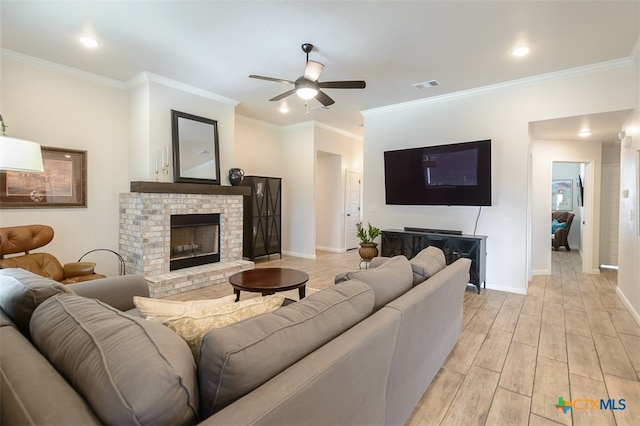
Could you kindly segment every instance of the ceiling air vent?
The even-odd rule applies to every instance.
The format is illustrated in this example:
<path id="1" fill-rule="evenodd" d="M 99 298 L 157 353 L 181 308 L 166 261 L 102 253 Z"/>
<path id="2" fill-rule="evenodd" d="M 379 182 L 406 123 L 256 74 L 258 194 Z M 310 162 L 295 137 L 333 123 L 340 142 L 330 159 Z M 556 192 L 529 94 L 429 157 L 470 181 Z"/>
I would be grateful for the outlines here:
<path id="1" fill-rule="evenodd" d="M 432 80 L 428 81 L 414 84 L 412 86 L 418 89 L 422 89 L 427 88 L 434 87 L 439 85 L 438 81 L 434 80 Z"/>

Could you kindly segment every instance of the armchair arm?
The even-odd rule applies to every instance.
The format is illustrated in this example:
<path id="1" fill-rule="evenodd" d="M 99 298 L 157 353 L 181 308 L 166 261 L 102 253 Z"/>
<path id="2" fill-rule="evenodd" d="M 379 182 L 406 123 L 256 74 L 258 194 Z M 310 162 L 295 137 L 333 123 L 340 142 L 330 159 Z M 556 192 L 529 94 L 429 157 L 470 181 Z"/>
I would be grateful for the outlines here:
<path id="1" fill-rule="evenodd" d="M 86 275 L 90 275 L 94 273 L 95 266 L 96 264 L 92 262 L 75 262 L 63 265 L 63 272 L 64 278 L 69 278 L 81 276 Z"/>

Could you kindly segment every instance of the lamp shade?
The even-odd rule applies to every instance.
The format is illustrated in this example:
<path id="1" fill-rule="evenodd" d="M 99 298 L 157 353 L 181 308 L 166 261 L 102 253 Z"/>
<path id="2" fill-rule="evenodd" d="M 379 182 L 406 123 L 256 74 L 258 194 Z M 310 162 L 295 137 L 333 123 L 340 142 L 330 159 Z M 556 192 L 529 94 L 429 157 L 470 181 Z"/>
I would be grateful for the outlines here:
<path id="1" fill-rule="evenodd" d="M 44 171 L 41 149 L 39 144 L 32 142 L 5 136 L 0 136 L 0 170 L 40 172 Z"/>

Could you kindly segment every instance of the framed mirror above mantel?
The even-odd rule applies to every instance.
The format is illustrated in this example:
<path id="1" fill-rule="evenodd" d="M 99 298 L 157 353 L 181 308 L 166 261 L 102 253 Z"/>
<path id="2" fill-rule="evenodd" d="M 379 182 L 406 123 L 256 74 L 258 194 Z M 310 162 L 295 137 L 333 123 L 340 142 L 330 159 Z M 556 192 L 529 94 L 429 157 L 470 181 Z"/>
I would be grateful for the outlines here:
<path id="1" fill-rule="evenodd" d="M 171 110 L 172 118 L 172 135 L 174 182 L 220 185 L 220 164 L 217 120 L 215 120 L 179 111 Z"/>

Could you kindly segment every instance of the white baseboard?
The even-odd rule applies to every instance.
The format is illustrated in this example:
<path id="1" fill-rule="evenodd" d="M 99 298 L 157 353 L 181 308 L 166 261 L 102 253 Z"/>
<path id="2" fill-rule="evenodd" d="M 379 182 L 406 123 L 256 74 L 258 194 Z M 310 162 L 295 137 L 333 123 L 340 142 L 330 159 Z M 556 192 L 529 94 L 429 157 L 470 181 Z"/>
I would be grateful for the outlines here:
<path id="1" fill-rule="evenodd" d="M 486 288 L 488 289 L 501 291 L 513 293 L 526 295 L 526 289 L 512 287 L 510 286 L 503 286 L 491 284 L 486 284 Z"/>
<path id="2" fill-rule="evenodd" d="M 316 246 L 316 250 L 323 251 L 338 253 L 342 253 L 346 252 L 346 249 L 342 248 L 328 247 Z"/>
<path id="3" fill-rule="evenodd" d="M 303 253 L 299 253 L 287 251 L 283 251 L 282 254 L 284 255 L 288 255 L 290 256 L 303 258 L 308 259 L 316 259 L 316 255 L 314 254 L 310 255 L 310 254 Z"/>
<path id="4" fill-rule="evenodd" d="M 640 313 L 636 312 L 634 308 L 628 300 L 622 291 L 619 287 L 616 287 L 616 292 L 618 296 L 619 296 L 623 303 L 627 308 L 629 312 L 639 326 L 640 326 Z"/>

